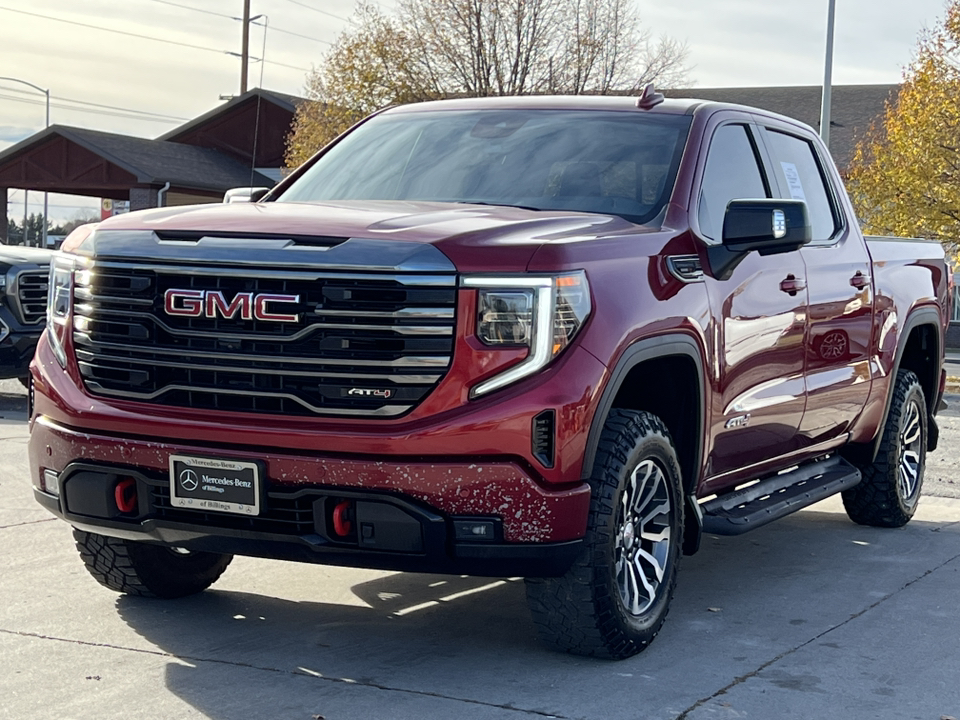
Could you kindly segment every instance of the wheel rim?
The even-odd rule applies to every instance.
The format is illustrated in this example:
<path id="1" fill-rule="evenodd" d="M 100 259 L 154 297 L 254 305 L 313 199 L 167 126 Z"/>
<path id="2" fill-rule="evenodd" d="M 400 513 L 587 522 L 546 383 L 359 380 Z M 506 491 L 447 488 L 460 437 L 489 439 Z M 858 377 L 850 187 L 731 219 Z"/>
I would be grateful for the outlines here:
<path id="1" fill-rule="evenodd" d="M 914 500 L 919 490 L 920 479 L 922 444 L 923 439 L 921 410 L 918 403 L 914 400 L 907 405 L 905 416 L 900 435 L 900 452 L 898 472 L 898 490 L 902 500 L 908 504 Z"/>
<path id="2" fill-rule="evenodd" d="M 667 572 L 670 553 L 673 511 L 667 477 L 662 468 L 654 460 L 646 459 L 632 471 L 622 495 L 618 515 L 615 549 L 615 566 L 620 598 L 626 611 L 635 616 L 642 615 L 653 605 Z"/>

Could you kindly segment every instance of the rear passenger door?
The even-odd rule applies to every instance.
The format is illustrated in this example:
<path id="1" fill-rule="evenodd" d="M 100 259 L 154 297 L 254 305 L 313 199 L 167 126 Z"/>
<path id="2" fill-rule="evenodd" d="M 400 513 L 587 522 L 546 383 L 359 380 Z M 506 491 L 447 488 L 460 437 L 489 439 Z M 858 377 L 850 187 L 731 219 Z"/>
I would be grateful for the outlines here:
<path id="1" fill-rule="evenodd" d="M 756 252 L 748 253 L 726 279 L 712 276 L 706 256 L 704 260 L 704 279 L 713 317 L 713 405 L 708 411 L 710 447 L 708 451 L 707 487 L 720 488 L 750 474 L 750 466 L 772 459 L 796 449 L 797 433 L 805 406 L 803 344 L 806 325 L 807 296 L 802 287 L 805 276 L 804 263 L 799 251 L 763 256 Z M 748 120 L 722 122 L 711 134 L 690 224 L 706 247 L 721 244 L 724 213 L 730 200 L 773 197 L 777 186 L 770 180 L 756 129 Z"/>
<path id="2" fill-rule="evenodd" d="M 872 335 L 874 299 L 870 274 L 871 264 L 862 235 L 846 216 L 838 189 L 839 182 L 832 165 L 812 139 L 806 138 L 795 128 L 765 122 L 761 133 L 772 160 L 773 173 L 781 197 L 805 200 L 812 226 L 812 242 L 801 250 L 807 272 L 807 289 L 809 300 L 808 333 L 806 343 L 807 404 L 799 433 L 799 441 L 810 446 L 831 442 L 846 433 L 865 405 L 870 389 L 869 361 Z"/>

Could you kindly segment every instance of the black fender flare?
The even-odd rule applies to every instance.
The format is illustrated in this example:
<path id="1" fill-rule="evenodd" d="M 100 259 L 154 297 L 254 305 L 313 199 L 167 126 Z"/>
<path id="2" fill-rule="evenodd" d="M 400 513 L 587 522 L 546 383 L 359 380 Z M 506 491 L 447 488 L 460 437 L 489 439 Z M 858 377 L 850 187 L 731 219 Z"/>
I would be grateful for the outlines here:
<path id="1" fill-rule="evenodd" d="M 896 376 L 899 371 L 908 340 L 915 329 L 927 325 L 932 325 L 938 344 L 937 353 L 941 352 L 943 347 L 943 337 L 940 313 L 937 308 L 929 306 L 923 306 L 916 309 L 908 315 L 899 334 L 897 349 L 891 372 L 891 381 L 888 388 L 882 417 L 876 437 L 868 444 L 867 461 L 871 463 L 876 459 L 889 413 L 896 382 Z M 927 398 L 928 406 L 928 418 L 932 419 L 937 400 L 936 396 Z M 942 361 L 934 375 L 934 383 L 938 385 L 942 366 Z M 938 391 L 935 386 L 934 395 Z"/>
<path id="2" fill-rule="evenodd" d="M 703 355 L 700 346 L 691 335 L 675 333 L 641 339 L 628 346 L 621 355 L 610 373 L 591 423 L 581 473 L 581 480 L 588 480 L 591 474 L 602 430 L 620 386 L 631 370 L 641 362 L 671 356 L 682 356 L 690 358 L 694 363 L 698 377 L 698 416 L 696 420 L 699 436 L 695 446 L 691 477 L 685 480 L 684 493 L 689 494 L 694 493 L 704 451 L 705 393 L 706 384 Z"/>

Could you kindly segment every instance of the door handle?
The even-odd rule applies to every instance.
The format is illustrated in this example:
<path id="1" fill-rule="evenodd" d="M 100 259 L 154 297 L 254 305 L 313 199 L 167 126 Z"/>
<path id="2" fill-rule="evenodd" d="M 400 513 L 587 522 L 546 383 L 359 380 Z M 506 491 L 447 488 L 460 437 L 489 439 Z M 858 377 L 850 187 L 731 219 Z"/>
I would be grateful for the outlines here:
<path id="1" fill-rule="evenodd" d="M 806 289 L 805 280 L 796 278 L 793 274 L 789 274 L 785 279 L 780 282 L 780 290 L 794 297 L 799 292 Z"/>
<path id="2" fill-rule="evenodd" d="M 855 275 L 850 280 L 850 285 L 857 289 L 862 289 L 868 285 L 870 281 L 870 276 L 864 274 L 860 271 L 857 271 Z"/>

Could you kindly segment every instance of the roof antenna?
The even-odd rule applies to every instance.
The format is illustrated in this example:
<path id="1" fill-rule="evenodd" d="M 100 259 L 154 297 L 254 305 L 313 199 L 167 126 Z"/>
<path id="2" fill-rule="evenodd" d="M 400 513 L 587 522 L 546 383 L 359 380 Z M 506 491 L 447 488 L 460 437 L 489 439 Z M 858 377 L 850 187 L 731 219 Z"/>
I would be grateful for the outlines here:
<path id="1" fill-rule="evenodd" d="M 637 100 L 636 105 L 639 109 L 645 110 L 649 110 L 662 103 L 665 98 L 663 94 L 656 91 L 654 83 L 650 81 L 644 88 L 641 95 Z"/>

